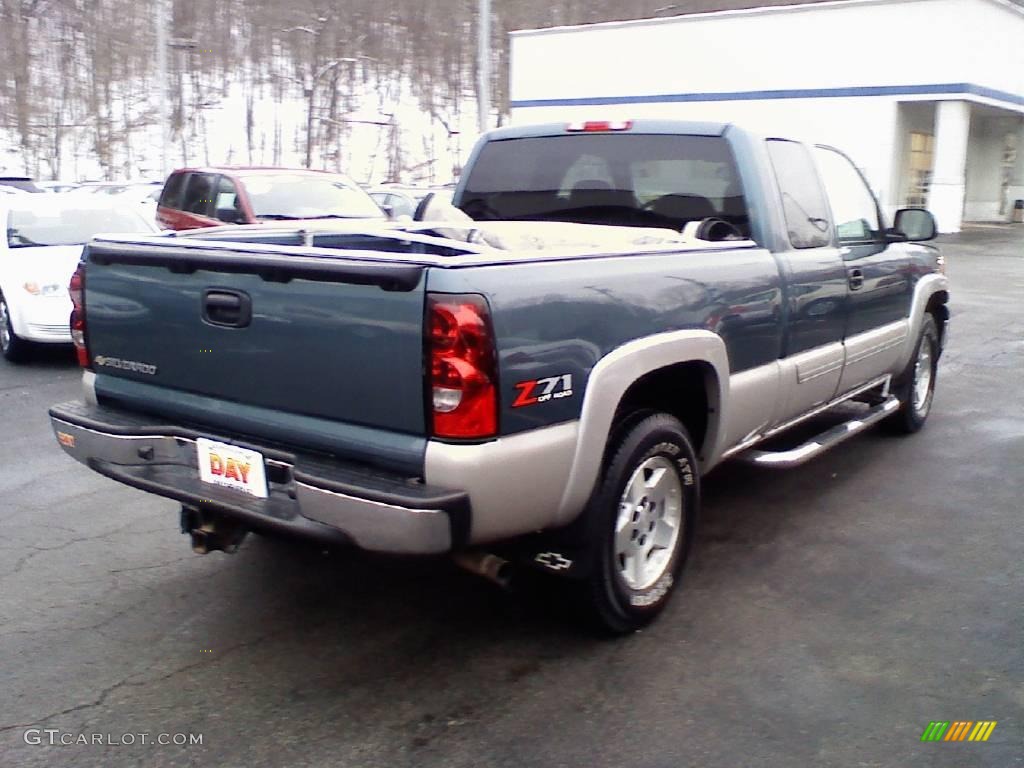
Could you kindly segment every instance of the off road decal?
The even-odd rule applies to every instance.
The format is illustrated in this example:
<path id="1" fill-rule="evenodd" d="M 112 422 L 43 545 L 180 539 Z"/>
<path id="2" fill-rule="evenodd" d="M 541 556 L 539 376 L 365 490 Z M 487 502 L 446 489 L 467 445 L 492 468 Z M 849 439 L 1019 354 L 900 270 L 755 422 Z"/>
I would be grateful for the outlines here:
<path id="1" fill-rule="evenodd" d="M 512 404 L 514 408 L 528 406 L 556 399 L 571 397 L 573 394 L 571 373 L 564 375 L 520 382 L 513 385 L 520 392 Z"/>

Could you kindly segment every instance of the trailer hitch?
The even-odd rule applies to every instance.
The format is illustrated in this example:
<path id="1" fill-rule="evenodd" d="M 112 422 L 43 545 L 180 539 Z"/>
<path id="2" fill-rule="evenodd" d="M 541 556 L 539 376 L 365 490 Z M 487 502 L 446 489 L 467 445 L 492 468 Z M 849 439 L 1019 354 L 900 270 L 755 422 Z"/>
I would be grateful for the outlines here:
<path id="1" fill-rule="evenodd" d="M 217 513 L 183 505 L 180 512 L 181 533 L 190 535 L 192 550 L 198 554 L 207 554 L 214 551 L 222 551 L 229 554 L 236 553 L 249 530 L 243 526 Z"/>

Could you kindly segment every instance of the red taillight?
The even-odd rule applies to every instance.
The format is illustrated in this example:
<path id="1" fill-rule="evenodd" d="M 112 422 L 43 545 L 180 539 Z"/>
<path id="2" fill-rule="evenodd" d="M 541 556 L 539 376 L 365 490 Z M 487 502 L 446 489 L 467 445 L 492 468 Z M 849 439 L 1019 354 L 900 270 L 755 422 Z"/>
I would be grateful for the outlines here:
<path id="1" fill-rule="evenodd" d="M 80 262 L 71 278 L 69 285 L 69 295 L 73 304 L 73 308 L 70 318 L 70 326 L 72 338 L 76 351 L 78 362 L 84 368 L 89 368 L 90 362 L 85 336 L 86 326 L 86 320 L 84 300 L 85 280 L 85 264 Z"/>
<path id="2" fill-rule="evenodd" d="M 597 132 L 620 131 L 632 129 L 633 121 L 586 121 L 584 122 L 574 122 L 567 125 L 566 130 L 570 132 Z"/>
<path id="3" fill-rule="evenodd" d="M 429 365 L 429 399 L 432 411 L 433 436 L 449 438 L 487 438 L 497 434 L 497 412 L 498 402 L 495 351 L 486 302 L 481 295 L 428 295 L 427 314 L 427 357 Z"/>

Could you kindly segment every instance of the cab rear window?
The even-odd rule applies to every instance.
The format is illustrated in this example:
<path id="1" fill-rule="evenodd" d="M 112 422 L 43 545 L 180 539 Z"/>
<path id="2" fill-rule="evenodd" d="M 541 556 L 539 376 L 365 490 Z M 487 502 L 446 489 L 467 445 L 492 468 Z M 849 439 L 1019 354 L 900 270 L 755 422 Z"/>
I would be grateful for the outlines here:
<path id="1" fill-rule="evenodd" d="M 489 142 L 473 163 L 459 207 L 476 220 L 551 220 L 604 224 L 682 228 L 686 223 L 713 217 L 728 220 L 744 234 L 749 234 L 749 220 L 737 168 L 728 142 L 721 137 L 606 133 L 509 139 Z"/>

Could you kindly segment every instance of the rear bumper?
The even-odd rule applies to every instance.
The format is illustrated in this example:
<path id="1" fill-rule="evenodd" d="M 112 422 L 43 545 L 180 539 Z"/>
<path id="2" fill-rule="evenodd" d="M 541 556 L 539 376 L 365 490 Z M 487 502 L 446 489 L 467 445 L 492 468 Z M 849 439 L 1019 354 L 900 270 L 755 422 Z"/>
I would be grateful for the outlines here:
<path id="1" fill-rule="evenodd" d="M 220 513 L 254 529 L 313 538 L 329 543 L 351 543 L 370 551 L 416 554 L 441 554 L 466 544 L 471 516 L 466 493 L 428 486 L 415 479 L 314 456 L 297 454 L 244 440 L 187 428 L 105 406 L 73 402 L 52 406 L 49 412 L 57 440 L 69 455 L 101 474 L 138 489 L 173 499 L 187 506 Z M 195 441 L 200 436 L 257 450 L 265 457 L 269 490 L 268 499 L 255 498 L 241 492 L 204 483 L 199 478 Z"/>

